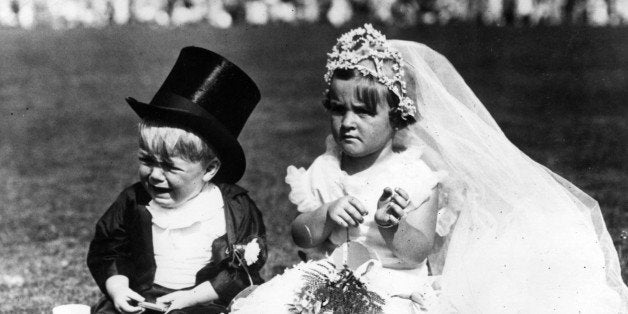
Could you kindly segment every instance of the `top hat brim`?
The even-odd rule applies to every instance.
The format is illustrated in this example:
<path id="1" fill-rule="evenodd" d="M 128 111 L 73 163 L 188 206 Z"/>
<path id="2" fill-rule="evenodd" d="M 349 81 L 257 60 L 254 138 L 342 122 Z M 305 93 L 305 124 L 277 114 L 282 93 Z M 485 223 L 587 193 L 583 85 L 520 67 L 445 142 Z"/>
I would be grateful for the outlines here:
<path id="1" fill-rule="evenodd" d="M 237 140 L 225 126 L 217 119 L 207 112 L 201 117 L 178 108 L 173 108 L 150 105 L 130 97 L 125 100 L 141 119 L 165 120 L 174 125 L 181 125 L 196 132 L 209 144 L 213 147 L 220 160 L 221 164 L 219 171 L 212 180 L 216 182 L 235 183 L 243 176 L 246 166 L 246 159 L 242 148 Z"/>

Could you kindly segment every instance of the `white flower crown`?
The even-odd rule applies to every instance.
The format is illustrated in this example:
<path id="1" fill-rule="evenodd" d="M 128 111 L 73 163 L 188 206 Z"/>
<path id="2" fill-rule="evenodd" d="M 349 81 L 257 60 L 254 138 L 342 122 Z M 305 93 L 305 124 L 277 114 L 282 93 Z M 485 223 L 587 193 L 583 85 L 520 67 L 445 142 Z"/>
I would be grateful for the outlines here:
<path id="1" fill-rule="evenodd" d="M 372 77 L 384 85 L 398 97 L 399 103 L 397 107 L 392 109 L 391 112 L 398 114 L 403 121 L 415 120 L 417 111 L 413 101 L 407 96 L 406 83 L 403 78 L 405 74 L 402 65 L 403 60 L 399 51 L 391 47 L 382 33 L 374 29 L 372 25 L 367 23 L 363 26 L 352 30 L 339 37 L 336 44 L 328 55 L 326 67 L 327 71 L 324 77 L 326 83 L 330 86 L 333 74 L 336 69 L 354 69 L 358 71 L 363 75 Z M 384 61 L 392 61 L 393 77 L 386 76 L 383 71 Z M 374 70 L 359 63 L 367 59 L 371 60 L 375 66 Z"/>

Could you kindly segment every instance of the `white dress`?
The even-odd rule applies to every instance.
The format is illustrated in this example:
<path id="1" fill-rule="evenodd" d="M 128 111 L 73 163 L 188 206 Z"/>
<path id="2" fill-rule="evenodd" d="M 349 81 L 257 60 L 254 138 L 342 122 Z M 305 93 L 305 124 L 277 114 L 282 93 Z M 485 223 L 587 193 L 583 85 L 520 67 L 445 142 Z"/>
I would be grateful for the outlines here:
<path id="1" fill-rule="evenodd" d="M 433 172 L 421 159 L 421 149 L 416 147 L 400 152 L 360 173 L 349 175 L 340 169 L 340 152 L 332 139 L 328 137 L 326 153 L 318 157 L 307 170 L 290 166 L 285 180 L 291 186 L 290 201 L 295 204 L 300 212 L 314 211 L 323 204 L 336 200 L 346 195 L 350 195 L 358 199 L 368 211 L 363 223 L 356 227 L 345 228 L 338 226 L 331 234 L 330 241 L 337 246 L 349 240 L 360 243 L 373 251 L 383 266 L 369 278 L 371 284 L 387 295 L 409 295 L 414 292 L 424 290 L 428 279 L 428 270 L 425 261 L 418 266 L 409 265 L 397 258 L 386 245 L 374 221 L 377 202 L 386 187 L 394 188 L 399 187 L 408 192 L 414 204 L 420 204 L 428 198 L 432 190 L 446 174 L 442 172 Z M 271 313 L 282 313 L 278 308 L 283 301 L 277 301 L 278 295 L 290 294 L 302 284 L 297 273 L 308 265 L 301 264 L 283 274 L 274 278 L 256 290 L 252 296 L 262 303 L 256 306 L 258 312 L 262 309 L 267 309 Z M 408 299 L 395 297 L 388 300 L 384 309 L 386 313 L 421 313 L 420 307 Z M 265 300 L 266 289 L 274 300 Z M 247 313 L 245 309 L 239 307 L 239 313 Z M 449 223 L 443 219 L 440 224 Z"/>
<path id="2" fill-rule="evenodd" d="M 406 41 L 388 41 L 391 47 L 399 51 L 404 61 L 405 74 L 416 84 L 408 84 L 409 93 L 416 96 L 415 102 L 421 119 L 407 128 L 408 140 L 427 146 L 425 159 L 449 172 L 449 180 L 462 183 L 458 188 L 450 182 L 443 182 L 439 196 L 439 213 L 436 231 L 440 236 L 436 259 L 430 259 L 431 271 L 441 273 L 438 313 L 628 313 L 628 288 L 622 279 L 619 259 L 597 202 L 566 180 L 534 161 L 510 142 L 481 102 L 446 58 L 424 45 Z M 396 157 L 400 162 L 379 165 L 357 176 L 346 176 L 339 170 L 337 157 L 329 151 L 307 170 L 292 169 L 287 179 L 293 189 L 291 198 L 303 210 L 310 210 L 322 202 L 352 192 L 369 202 L 366 206 L 372 208 L 371 200 L 379 197 L 382 184 L 397 184 L 405 186 L 402 177 L 412 177 L 415 170 L 421 168 L 421 161 L 410 157 L 407 167 L 396 167 L 411 150 Z M 349 235 L 372 247 L 377 248 L 377 242 L 370 238 L 368 224 L 365 232 L 359 229 Z M 389 281 L 402 286 L 414 282 L 418 276 L 399 278 L 390 277 Z M 410 192 L 415 197 L 428 180 L 419 176 Z M 337 231 L 333 237 L 337 243 L 343 234 Z M 393 273 L 404 273 L 390 268 L 382 268 Z M 386 182 L 378 181 L 379 174 Z"/>
<path id="3" fill-rule="evenodd" d="M 349 175 L 340 169 L 340 152 L 331 138 L 327 142 L 327 153 L 317 157 L 308 170 L 289 166 L 286 181 L 291 186 L 290 201 L 295 204 L 300 212 L 307 212 L 315 210 L 325 203 L 329 203 L 347 195 L 351 195 L 360 201 L 368 212 L 363 223 L 356 227 L 350 227 L 347 236 L 347 228 L 337 226 L 330 236 L 330 240 L 334 245 L 339 245 L 349 240 L 361 243 L 376 253 L 385 268 L 394 269 L 406 275 L 427 276 L 427 268 L 424 261 L 419 267 L 409 266 L 395 256 L 385 243 L 374 221 L 374 216 L 378 200 L 386 187 L 395 188 L 401 188 L 408 192 L 413 203 L 420 204 L 428 198 L 432 190 L 445 174 L 441 172 L 433 172 L 421 159 L 421 150 L 415 146 L 399 153 L 395 153 L 389 158 L 357 174 Z"/>

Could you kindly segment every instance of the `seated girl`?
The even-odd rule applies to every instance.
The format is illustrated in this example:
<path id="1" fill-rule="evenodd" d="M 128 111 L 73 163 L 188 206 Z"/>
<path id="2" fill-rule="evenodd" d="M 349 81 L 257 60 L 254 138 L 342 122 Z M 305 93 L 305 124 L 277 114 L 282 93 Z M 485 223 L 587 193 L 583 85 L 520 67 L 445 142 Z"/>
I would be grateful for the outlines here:
<path id="1" fill-rule="evenodd" d="M 332 136 L 327 140 L 327 152 L 316 159 L 307 171 L 290 167 L 286 179 L 292 189 L 290 199 L 301 213 L 292 224 L 293 237 L 297 245 L 308 248 L 329 244 L 333 248 L 349 241 L 357 242 L 367 247 L 381 263 L 389 280 L 387 292 L 396 297 L 390 301 L 398 304 L 397 313 L 410 312 L 417 306 L 409 297 L 412 292 L 420 289 L 428 273 L 426 260 L 433 247 L 436 225 L 438 198 L 438 184 L 444 174 L 433 171 L 421 158 L 422 148 L 403 141 L 406 127 L 416 121 L 417 113 L 406 91 L 406 84 L 401 79 L 401 60 L 382 47 L 365 46 L 357 54 L 377 48 L 381 56 L 370 55 L 357 62 L 345 59 L 341 54 L 331 54 L 326 77 L 329 87 L 324 104 L 330 115 Z"/>
<path id="2" fill-rule="evenodd" d="M 90 245 L 87 262 L 94 279 L 105 295 L 93 309 L 95 313 L 137 312 L 157 306 L 172 313 L 223 313 L 233 297 L 245 287 L 262 281 L 258 273 L 266 258 L 265 230 L 261 214 L 245 190 L 234 184 L 242 177 L 245 167 L 244 154 L 236 139 L 247 118 L 259 100 L 259 92 L 253 81 L 241 70 L 219 55 L 200 48 L 188 47 L 183 49 L 172 71 L 149 105 L 129 98 L 128 103 L 142 119 L 139 126 L 139 182 L 125 189 L 97 223 L 95 236 Z"/>
<path id="3" fill-rule="evenodd" d="M 341 36 L 328 57 L 326 80 L 330 87 L 324 103 L 330 114 L 332 138 L 328 142 L 327 152 L 316 159 L 307 170 L 290 167 L 286 179 L 292 189 L 290 197 L 301 213 L 292 224 L 293 238 L 300 247 L 327 245 L 334 249 L 344 242 L 361 243 L 383 267 L 358 267 L 354 274 L 365 281 L 352 286 L 367 286 L 386 302 L 379 310 L 358 312 L 408 313 L 420 311 L 436 313 L 628 313 L 628 289 L 621 277 L 619 260 L 597 202 L 566 180 L 531 159 L 508 140 L 490 114 L 446 58 L 424 45 L 411 41 L 388 40 L 368 23 Z M 326 278 L 339 278 L 337 274 L 313 262 L 301 264 L 263 285 L 244 301 L 233 304 L 240 313 L 311 313 L 328 305 L 344 307 L 343 299 L 301 288 L 318 281 L 319 274 Z M 425 284 L 430 282 L 425 261 L 428 256 L 431 274 L 439 274 L 437 295 L 427 304 Z M 370 302 L 361 289 L 357 294 L 358 301 Z M 335 262 L 338 248 L 331 257 Z"/>
<path id="4" fill-rule="evenodd" d="M 343 58 L 336 48 L 330 56 L 326 78 L 329 85 L 324 104 L 329 114 L 331 125 L 331 135 L 327 140 L 327 151 L 317 158 L 307 170 L 289 167 L 286 181 L 291 187 L 290 198 L 300 213 L 292 224 L 292 232 L 295 243 L 302 248 L 322 248 L 328 253 L 346 242 L 356 242 L 367 248 L 373 258 L 379 260 L 383 267 L 378 274 L 380 287 L 388 297 L 385 308 L 390 313 L 409 313 L 421 311 L 421 306 L 411 299 L 412 292 L 422 289 L 427 280 L 428 272 L 426 260 L 434 244 L 438 207 L 438 185 L 445 173 L 433 171 L 422 159 L 423 149 L 404 138 L 408 125 L 415 123 L 418 115 L 406 91 L 406 85 L 413 82 L 401 80 L 401 60 L 384 46 L 372 47 L 366 41 L 356 54 L 366 56 L 356 62 Z M 275 308 L 266 313 L 281 311 Z M 375 49 L 380 55 L 370 54 Z M 341 46 L 342 36 L 337 47 Z"/>

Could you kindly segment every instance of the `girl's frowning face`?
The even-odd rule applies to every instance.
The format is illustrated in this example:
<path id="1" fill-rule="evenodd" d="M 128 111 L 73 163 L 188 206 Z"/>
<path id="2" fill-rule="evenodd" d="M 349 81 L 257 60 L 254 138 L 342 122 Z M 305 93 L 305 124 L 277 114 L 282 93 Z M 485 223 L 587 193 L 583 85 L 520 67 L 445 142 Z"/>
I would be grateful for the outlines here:
<path id="1" fill-rule="evenodd" d="M 146 190 L 157 204 L 165 208 L 174 208 L 184 203 L 198 194 L 216 173 L 215 164 L 209 167 L 205 167 L 202 162 L 193 162 L 177 157 L 171 157 L 169 161 L 160 160 L 155 156 L 140 148 L 139 155 L 139 174 L 141 182 Z"/>
<path id="2" fill-rule="evenodd" d="M 392 144 L 392 139 L 394 132 L 390 122 L 388 104 L 384 102 L 378 103 L 376 110 L 372 110 L 368 105 L 358 99 L 356 91 L 356 80 L 345 80 L 333 79 L 330 88 L 329 111 L 331 115 L 331 122 L 332 134 L 335 140 L 346 155 L 356 158 L 363 157 L 379 152 L 386 147 Z"/>

